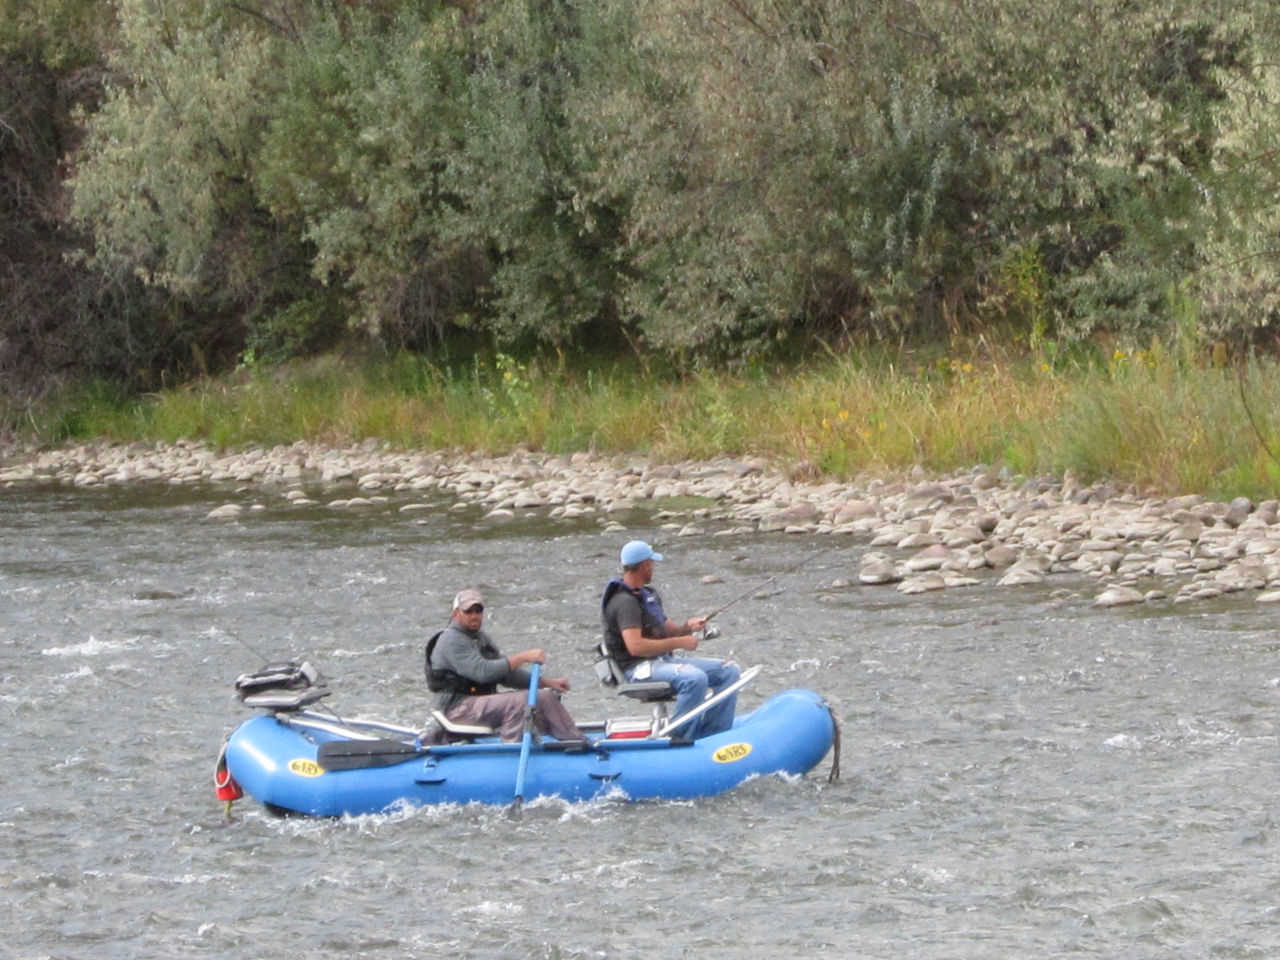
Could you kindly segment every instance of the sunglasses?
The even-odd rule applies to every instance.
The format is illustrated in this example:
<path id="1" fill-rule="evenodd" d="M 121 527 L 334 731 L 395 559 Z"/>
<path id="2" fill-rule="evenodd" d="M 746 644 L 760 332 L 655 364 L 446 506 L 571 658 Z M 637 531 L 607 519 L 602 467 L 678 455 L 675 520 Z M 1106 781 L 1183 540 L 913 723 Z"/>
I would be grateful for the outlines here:
<path id="1" fill-rule="evenodd" d="M 462 611 L 466 613 L 482 613 L 485 607 L 481 604 L 474 604 Z"/>

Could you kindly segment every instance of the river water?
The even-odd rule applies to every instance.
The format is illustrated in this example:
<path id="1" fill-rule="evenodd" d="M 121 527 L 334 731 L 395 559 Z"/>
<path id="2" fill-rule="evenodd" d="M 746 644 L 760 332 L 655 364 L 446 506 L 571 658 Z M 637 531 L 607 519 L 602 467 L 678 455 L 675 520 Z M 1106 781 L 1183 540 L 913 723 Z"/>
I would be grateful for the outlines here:
<path id="1" fill-rule="evenodd" d="M 4 722 L 0 811 L 0 958 L 349 957 L 731 958 L 833 956 L 867 958 L 1268 958 L 1280 955 L 1280 863 L 1274 850 L 1280 645 L 1267 607 L 1242 594 L 1201 606 L 1092 610 L 1093 582 L 1053 579 L 1047 588 L 976 587 L 907 598 L 886 587 L 831 586 L 855 575 L 863 543 L 782 535 L 673 538 L 651 516 L 631 515 L 626 533 L 532 518 L 494 527 L 447 503 L 408 519 L 390 506 L 357 514 L 260 497 L 264 508 L 228 524 L 203 519 L 228 491 L 144 487 L 80 492 L 57 489 L 0 490 L 0 716 Z M 655 581 L 677 618 L 717 606 L 782 570 L 778 581 L 723 613 L 716 651 L 765 668 L 739 702 L 744 711 L 787 686 L 816 688 L 835 706 L 843 734 L 840 780 L 828 784 L 829 759 L 803 780 L 757 779 L 722 797 L 679 803 L 533 801 L 517 819 L 497 808 L 455 807 L 337 821 L 274 818 L 244 799 L 227 820 L 211 789 L 212 764 L 224 736 L 248 714 L 233 698 L 233 679 L 269 659 L 305 655 L 331 678 L 333 709 L 417 726 L 430 703 L 421 675 L 422 640 L 444 624 L 453 591 L 477 583 L 488 595 L 487 626 L 507 651 L 540 645 L 575 686 L 566 703 L 579 719 L 631 713 L 594 682 L 587 652 L 597 633 L 596 596 L 629 536 L 652 538 L 667 555 Z"/>

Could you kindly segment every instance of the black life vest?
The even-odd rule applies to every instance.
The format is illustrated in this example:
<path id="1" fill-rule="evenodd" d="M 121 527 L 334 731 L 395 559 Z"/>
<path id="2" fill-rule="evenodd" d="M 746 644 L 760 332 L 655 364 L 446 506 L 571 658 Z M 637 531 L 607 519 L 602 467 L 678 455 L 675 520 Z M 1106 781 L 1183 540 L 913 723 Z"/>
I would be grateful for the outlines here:
<path id="1" fill-rule="evenodd" d="M 632 588 L 619 578 L 613 578 L 606 586 L 602 594 L 601 605 L 605 642 L 611 656 L 625 667 L 639 660 L 626 649 L 619 631 L 612 631 L 605 614 L 610 600 L 620 590 L 628 592 L 640 602 L 642 619 L 641 628 L 642 636 L 652 638 L 663 638 L 667 636 L 666 617 L 660 596 L 650 587 Z"/>
<path id="2" fill-rule="evenodd" d="M 431 658 L 438 640 L 444 631 L 438 631 L 430 638 L 425 647 L 424 666 L 427 686 L 430 691 L 438 693 L 445 692 L 479 696 L 492 694 L 498 692 L 498 686 L 494 684 L 479 684 L 449 669 L 441 669 L 433 667 Z"/>

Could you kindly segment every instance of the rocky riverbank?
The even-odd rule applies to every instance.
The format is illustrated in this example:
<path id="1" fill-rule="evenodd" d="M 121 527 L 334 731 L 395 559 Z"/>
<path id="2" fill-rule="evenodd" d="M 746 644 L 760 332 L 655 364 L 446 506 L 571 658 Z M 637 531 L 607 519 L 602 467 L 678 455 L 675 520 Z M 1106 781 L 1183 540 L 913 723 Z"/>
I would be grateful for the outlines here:
<path id="1" fill-rule="evenodd" d="M 1103 483 L 1083 487 L 1070 478 L 1014 478 L 980 466 L 948 476 L 871 477 L 847 483 L 819 483 L 790 477 L 763 461 L 726 459 L 657 465 L 635 456 L 551 455 L 523 451 L 501 456 L 387 451 L 372 441 L 354 449 L 337 449 L 299 442 L 287 447 L 221 453 L 198 443 L 168 445 L 78 445 L 43 451 L 10 451 L 0 463 L 0 489 L 50 483 L 82 488 L 131 483 L 225 486 L 225 502 L 208 512 L 209 521 L 249 522 L 273 497 L 295 507 L 322 505 L 334 510 L 393 510 L 407 519 L 430 509 L 475 509 L 487 522 L 500 523 L 532 510 L 556 519 L 594 518 L 606 529 L 624 530 L 630 513 L 639 510 L 673 537 L 768 533 L 843 536 L 866 546 L 857 571 L 822 588 L 866 584 L 890 585 L 907 594 L 982 585 L 1006 587 L 1045 582 L 1060 574 L 1084 575 L 1097 583 L 1094 605 L 1199 601 L 1237 592 L 1263 602 L 1280 601 L 1280 529 L 1277 500 L 1216 502 L 1194 495 L 1160 499 Z"/>

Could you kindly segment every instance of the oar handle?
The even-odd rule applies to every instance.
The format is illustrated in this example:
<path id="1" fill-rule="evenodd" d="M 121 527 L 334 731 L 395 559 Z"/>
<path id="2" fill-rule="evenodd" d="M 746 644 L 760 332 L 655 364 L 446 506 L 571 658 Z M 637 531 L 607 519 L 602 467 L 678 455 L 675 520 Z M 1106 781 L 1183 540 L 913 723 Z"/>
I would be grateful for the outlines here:
<path id="1" fill-rule="evenodd" d="M 528 691 L 527 706 L 530 711 L 536 706 L 540 679 L 540 664 L 534 663 L 530 665 L 530 681 Z M 526 719 L 531 719 L 527 713 Z"/>

